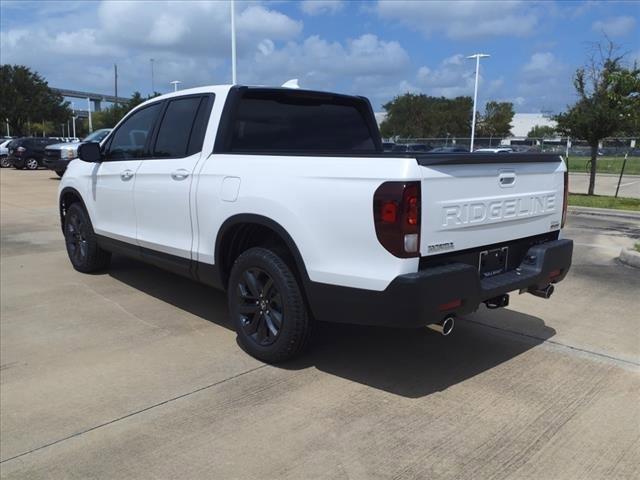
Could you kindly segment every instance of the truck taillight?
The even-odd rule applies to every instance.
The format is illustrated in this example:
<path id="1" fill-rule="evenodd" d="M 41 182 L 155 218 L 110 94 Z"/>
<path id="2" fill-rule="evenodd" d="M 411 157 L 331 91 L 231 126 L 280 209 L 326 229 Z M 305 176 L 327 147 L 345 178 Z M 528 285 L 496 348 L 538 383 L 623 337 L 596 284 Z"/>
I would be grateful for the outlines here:
<path id="1" fill-rule="evenodd" d="M 563 204 L 562 217 L 561 228 L 563 228 L 565 224 L 567 215 L 568 204 L 569 186 L 569 182 L 568 165 L 567 169 L 564 173 L 564 189 Z"/>
<path id="2" fill-rule="evenodd" d="M 421 214 L 420 209 L 420 182 L 386 182 L 379 186 L 374 195 L 373 208 L 375 229 L 378 240 L 389 252 L 398 257 L 407 258 L 419 256 Z"/>

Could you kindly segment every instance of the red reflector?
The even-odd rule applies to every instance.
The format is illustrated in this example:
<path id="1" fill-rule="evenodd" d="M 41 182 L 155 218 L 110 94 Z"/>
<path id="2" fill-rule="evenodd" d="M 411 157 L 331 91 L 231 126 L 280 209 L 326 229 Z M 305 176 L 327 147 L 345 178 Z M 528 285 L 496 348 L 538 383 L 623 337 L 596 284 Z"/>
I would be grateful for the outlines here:
<path id="1" fill-rule="evenodd" d="M 439 311 L 444 311 L 456 308 L 461 306 L 462 302 L 462 300 L 461 299 L 457 299 L 450 302 L 443 304 L 439 305 L 438 308 Z"/>
<path id="2" fill-rule="evenodd" d="M 552 271 L 549 276 L 550 279 L 553 279 L 560 276 L 561 272 L 561 270 L 559 269 Z"/>
<path id="3" fill-rule="evenodd" d="M 386 223 L 395 223 L 397 218 L 397 207 L 395 202 L 389 201 L 382 204 L 381 211 L 381 220 Z"/>

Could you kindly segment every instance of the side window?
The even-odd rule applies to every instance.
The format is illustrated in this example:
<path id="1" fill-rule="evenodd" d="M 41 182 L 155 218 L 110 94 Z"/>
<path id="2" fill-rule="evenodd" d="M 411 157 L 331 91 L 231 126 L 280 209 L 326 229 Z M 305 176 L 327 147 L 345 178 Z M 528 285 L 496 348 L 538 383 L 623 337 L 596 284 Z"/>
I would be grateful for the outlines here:
<path id="1" fill-rule="evenodd" d="M 121 160 L 142 158 L 146 156 L 145 147 L 146 142 L 153 128 L 156 118 L 160 111 L 162 103 L 158 102 L 136 112 L 128 118 L 119 127 L 112 137 L 107 155 L 107 159 L 112 160 Z"/>
<path id="2" fill-rule="evenodd" d="M 211 112 L 215 97 L 214 95 L 208 95 L 203 98 L 198 110 L 189 142 L 187 155 L 191 155 L 196 153 L 202 151 L 203 143 L 210 117 Z"/>
<path id="3" fill-rule="evenodd" d="M 203 97 L 191 97 L 181 98 L 169 101 L 158 131 L 156 142 L 153 151 L 153 158 L 180 158 L 188 155 L 190 137 L 191 137 L 194 124 Z"/>

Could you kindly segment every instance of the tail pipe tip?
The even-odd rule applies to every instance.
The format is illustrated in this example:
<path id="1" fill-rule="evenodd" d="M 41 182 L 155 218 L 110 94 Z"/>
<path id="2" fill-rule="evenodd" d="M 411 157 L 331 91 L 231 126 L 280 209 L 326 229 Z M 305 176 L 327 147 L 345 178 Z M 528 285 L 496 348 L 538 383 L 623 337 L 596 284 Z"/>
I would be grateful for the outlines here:
<path id="1" fill-rule="evenodd" d="M 441 334 L 444 336 L 447 336 L 452 333 L 455 325 L 455 320 L 453 315 L 449 315 L 439 322 L 427 325 L 428 328 Z"/>
<path id="2" fill-rule="evenodd" d="M 540 289 L 529 289 L 528 292 L 535 296 L 537 296 L 546 299 L 550 298 L 554 291 L 554 287 L 552 284 L 548 284 L 548 285 Z"/>

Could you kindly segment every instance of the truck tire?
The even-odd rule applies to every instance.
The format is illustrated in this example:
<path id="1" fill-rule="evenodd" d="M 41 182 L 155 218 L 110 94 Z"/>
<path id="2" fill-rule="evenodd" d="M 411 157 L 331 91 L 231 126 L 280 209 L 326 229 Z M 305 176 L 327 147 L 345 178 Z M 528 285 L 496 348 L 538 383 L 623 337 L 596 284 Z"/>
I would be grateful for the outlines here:
<path id="1" fill-rule="evenodd" d="M 36 170 L 39 168 L 39 164 L 37 159 L 32 157 L 26 160 L 25 165 L 26 169 L 31 170 Z"/>
<path id="2" fill-rule="evenodd" d="M 98 244 L 89 216 L 80 203 L 73 203 L 69 208 L 64 218 L 64 232 L 65 242 L 69 258 L 74 268 L 79 271 L 85 273 L 89 273 L 104 269 L 109 265 L 111 257 L 111 253 L 101 248 Z"/>
<path id="3" fill-rule="evenodd" d="M 19 161 L 14 160 L 13 163 L 13 167 L 16 169 L 20 170 L 24 169 L 25 165 L 24 161 L 21 160 Z"/>
<path id="4" fill-rule="evenodd" d="M 57 177 L 62 177 L 64 175 L 65 171 L 66 170 L 55 170 L 55 173 L 59 176 Z"/>
<path id="5" fill-rule="evenodd" d="M 295 276 L 287 264 L 276 253 L 264 248 L 256 247 L 243 252 L 235 261 L 231 271 L 228 288 L 228 298 L 229 308 L 240 344 L 251 356 L 268 363 L 276 363 L 288 360 L 301 353 L 307 345 L 311 334 L 311 319 L 302 293 Z"/>

